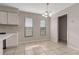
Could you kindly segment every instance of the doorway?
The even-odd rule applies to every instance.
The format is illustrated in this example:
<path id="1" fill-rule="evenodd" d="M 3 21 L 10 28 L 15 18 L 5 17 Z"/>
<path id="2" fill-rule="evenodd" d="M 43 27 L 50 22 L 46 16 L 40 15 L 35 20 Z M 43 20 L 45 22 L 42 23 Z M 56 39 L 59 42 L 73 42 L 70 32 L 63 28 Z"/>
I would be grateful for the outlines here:
<path id="1" fill-rule="evenodd" d="M 58 18 L 58 42 L 66 43 L 67 45 L 67 14 L 59 17 Z"/>

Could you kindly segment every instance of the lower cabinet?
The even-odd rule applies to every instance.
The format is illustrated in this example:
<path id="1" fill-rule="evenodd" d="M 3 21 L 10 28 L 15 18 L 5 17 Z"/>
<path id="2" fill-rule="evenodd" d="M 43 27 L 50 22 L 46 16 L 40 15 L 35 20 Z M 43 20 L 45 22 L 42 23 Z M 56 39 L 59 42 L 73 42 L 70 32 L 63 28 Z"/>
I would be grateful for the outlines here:
<path id="1" fill-rule="evenodd" d="M 16 47 L 18 44 L 18 34 L 15 33 L 15 34 L 6 39 L 6 48 L 12 47 Z"/>
<path id="2" fill-rule="evenodd" d="M 0 55 L 3 55 L 3 40 L 0 40 Z"/>

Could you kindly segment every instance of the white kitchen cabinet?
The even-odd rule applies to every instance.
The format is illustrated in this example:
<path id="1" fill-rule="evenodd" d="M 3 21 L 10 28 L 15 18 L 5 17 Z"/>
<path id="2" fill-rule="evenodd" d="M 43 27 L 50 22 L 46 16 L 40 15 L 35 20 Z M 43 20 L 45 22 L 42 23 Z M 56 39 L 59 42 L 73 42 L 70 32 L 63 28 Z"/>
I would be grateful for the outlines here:
<path id="1" fill-rule="evenodd" d="M 18 33 L 8 33 L 4 35 L 2 35 L 4 34 L 0 35 L 0 55 L 3 55 L 3 40 L 7 39 L 6 40 L 6 48 L 15 47 L 19 46 L 18 45 Z"/>
<path id="2" fill-rule="evenodd" d="M 0 24 L 7 24 L 7 12 L 0 11 Z"/>
<path id="3" fill-rule="evenodd" d="M 9 47 L 14 47 L 18 46 L 18 33 L 13 33 L 11 36 L 6 39 L 6 45 L 7 49 Z"/>
<path id="4" fill-rule="evenodd" d="M 4 11 L 0 11 L 0 24 L 13 25 L 19 25 L 18 13 L 8 12 Z"/>
<path id="5" fill-rule="evenodd" d="M 8 24 L 13 25 L 19 25 L 18 13 L 8 12 Z"/>
<path id="6" fill-rule="evenodd" d="M 0 39 L 0 55 L 4 54 L 3 53 L 3 40 Z"/>

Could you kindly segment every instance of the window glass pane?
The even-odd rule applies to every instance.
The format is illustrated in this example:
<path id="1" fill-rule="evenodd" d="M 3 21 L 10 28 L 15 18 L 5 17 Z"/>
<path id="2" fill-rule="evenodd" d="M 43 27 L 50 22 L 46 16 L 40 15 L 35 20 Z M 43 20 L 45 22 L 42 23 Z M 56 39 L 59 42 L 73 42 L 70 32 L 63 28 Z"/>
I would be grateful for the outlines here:
<path id="1" fill-rule="evenodd" d="M 32 18 L 25 18 L 25 36 L 30 37 L 32 36 L 33 32 L 33 25 Z"/>
<path id="2" fill-rule="evenodd" d="M 45 27 L 45 20 L 41 20 L 40 23 L 40 27 Z"/>
<path id="3" fill-rule="evenodd" d="M 46 34 L 46 21 L 47 20 L 44 19 L 40 20 L 40 34 L 41 36 L 45 36 Z"/>
<path id="4" fill-rule="evenodd" d="M 32 27 L 32 18 L 26 18 L 25 21 L 25 27 Z"/>

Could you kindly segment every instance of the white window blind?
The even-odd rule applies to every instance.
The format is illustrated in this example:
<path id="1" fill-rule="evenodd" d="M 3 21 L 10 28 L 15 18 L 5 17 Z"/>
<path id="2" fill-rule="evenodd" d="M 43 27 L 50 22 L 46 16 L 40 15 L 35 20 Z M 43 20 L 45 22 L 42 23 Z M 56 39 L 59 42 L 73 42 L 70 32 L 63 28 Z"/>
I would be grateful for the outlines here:
<path id="1" fill-rule="evenodd" d="M 30 18 L 26 17 L 25 20 L 25 36 L 27 37 L 31 37 L 33 34 L 33 22 L 32 18 Z"/>

